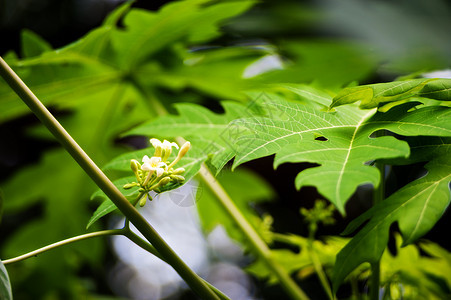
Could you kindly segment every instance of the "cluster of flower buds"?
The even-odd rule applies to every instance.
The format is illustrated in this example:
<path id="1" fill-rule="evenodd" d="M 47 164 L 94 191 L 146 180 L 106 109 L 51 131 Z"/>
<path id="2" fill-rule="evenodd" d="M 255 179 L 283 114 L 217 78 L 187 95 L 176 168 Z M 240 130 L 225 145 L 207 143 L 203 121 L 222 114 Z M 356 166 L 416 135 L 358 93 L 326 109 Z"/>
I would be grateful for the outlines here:
<path id="1" fill-rule="evenodd" d="M 149 158 L 146 154 L 142 160 L 142 164 L 133 158 L 131 161 L 131 168 L 135 175 L 138 182 L 129 183 L 124 185 L 124 189 L 128 189 L 134 187 L 139 187 L 139 192 L 143 195 L 145 195 L 152 191 L 159 193 L 164 186 L 172 182 L 180 183 L 186 180 L 182 175 L 186 170 L 183 168 L 178 168 L 174 169 L 175 164 L 178 163 L 190 148 L 190 142 L 186 142 L 180 149 L 176 158 L 171 162 L 168 161 L 173 147 L 179 150 L 179 146 L 176 143 L 165 140 L 162 142 L 157 139 L 153 138 L 149 141 L 155 149 L 154 156 Z M 139 202 L 141 207 L 145 205 L 147 197 L 142 197 Z"/>

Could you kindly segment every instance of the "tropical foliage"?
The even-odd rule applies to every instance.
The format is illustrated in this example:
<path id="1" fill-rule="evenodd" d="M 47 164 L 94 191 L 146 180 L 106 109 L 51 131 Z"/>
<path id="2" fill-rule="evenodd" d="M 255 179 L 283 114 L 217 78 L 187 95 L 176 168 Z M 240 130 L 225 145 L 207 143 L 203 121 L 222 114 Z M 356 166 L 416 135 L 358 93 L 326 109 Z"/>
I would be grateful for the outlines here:
<path id="1" fill-rule="evenodd" d="M 55 49 L 31 31 L 23 31 L 21 57 L 10 51 L 4 59 L 47 107 L 51 109 L 64 127 L 106 173 L 124 196 L 135 205 L 148 191 L 126 185 L 138 180 L 142 189 L 144 177 L 134 176 L 129 163 L 158 155 L 148 141 L 153 138 L 178 142 L 190 141 L 191 148 L 176 165 L 183 173 L 168 170 L 173 180 L 152 190 L 160 193 L 169 192 L 192 180 L 204 181 L 213 174 L 215 178 L 196 205 L 203 229 L 207 234 L 219 224 L 253 256 L 253 262 L 245 269 L 259 280 L 282 285 L 292 298 L 299 297 L 288 282 L 291 278 L 298 288 L 305 288 L 304 280 L 317 280 L 325 290 L 318 297 L 352 297 L 340 287 L 350 286 L 354 297 L 365 293 L 369 278 L 379 286 L 370 289 L 383 292 L 385 299 L 445 299 L 451 295 L 450 252 L 435 243 L 419 239 L 433 229 L 450 203 L 451 79 L 422 77 L 418 73 L 396 80 L 368 84 L 380 65 L 383 58 L 368 54 L 368 46 L 343 39 L 297 39 L 265 42 L 261 45 L 216 46 L 225 26 L 230 32 L 251 14 L 255 1 L 224 1 L 190 0 L 169 3 L 156 12 L 133 8 L 129 1 L 112 12 L 100 26 L 66 47 Z M 38 162 L 18 168 L 1 184 L 0 215 L 10 219 L 38 210 L 31 220 L 20 219 L 0 245 L 2 261 L 54 242 L 107 226 L 104 220 L 118 208 L 90 179 L 39 123 L 31 121 L 23 135 L 46 141 L 52 146 L 41 152 Z M 101 270 L 107 248 L 101 239 L 93 239 L 22 262 L 0 267 L 0 296 L 12 300 L 11 289 L 16 299 L 84 298 L 97 299 L 94 279 L 79 281 L 78 276 L 82 269 Z M 333 205 L 319 201 L 311 211 L 305 207 L 296 217 L 305 220 L 306 238 L 295 228 L 288 232 L 277 232 L 276 223 L 281 221 L 264 209 L 266 203 L 283 206 L 269 177 L 246 168 L 253 163 L 268 162 L 269 155 L 275 169 L 289 164 L 310 163 L 308 168 L 299 168 L 295 177 L 283 177 L 298 188 L 314 187 L 320 197 Z M 0 81 L 0 125 L 27 120 L 30 111 L 7 84 Z M 425 172 L 389 193 L 384 190 L 391 178 L 387 171 L 400 166 L 424 167 Z M 357 192 L 370 184 L 375 194 L 362 200 L 368 209 L 352 220 L 347 213 Z M 350 221 L 342 236 L 318 237 L 318 229 L 334 223 L 336 219 Z M 277 59 L 282 66 L 243 76 L 267 59 Z M 234 208 L 225 204 L 217 190 L 223 186 L 225 196 L 231 198 Z M 175 150 L 167 159 L 167 164 L 178 156 Z M 388 249 L 389 239 L 394 241 L 392 249 Z"/>

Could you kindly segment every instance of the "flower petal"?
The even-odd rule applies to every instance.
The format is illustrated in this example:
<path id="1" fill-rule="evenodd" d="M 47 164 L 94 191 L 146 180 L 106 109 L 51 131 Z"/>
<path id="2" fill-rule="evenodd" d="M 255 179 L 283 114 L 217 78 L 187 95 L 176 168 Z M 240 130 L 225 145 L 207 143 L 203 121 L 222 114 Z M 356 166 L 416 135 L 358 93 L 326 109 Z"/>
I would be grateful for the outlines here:
<path id="1" fill-rule="evenodd" d="M 176 147 L 174 148 L 179 149 L 179 146 L 174 142 L 170 142 L 166 140 L 164 140 L 163 143 L 163 147 L 167 149 L 172 149 L 172 147 Z"/>
<path id="2" fill-rule="evenodd" d="M 158 165 L 161 161 L 161 157 L 157 157 L 153 156 L 155 157 L 150 158 L 150 164 L 155 167 L 159 166 Z"/>
<path id="3" fill-rule="evenodd" d="M 155 169 L 156 171 L 157 177 L 159 177 L 164 173 L 164 169 L 162 168 L 157 168 Z"/>
<path id="4" fill-rule="evenodd" d="M 141 166 L 142 171 L 143 170 L 148 171 L 152 170 L 152 165 L 151 167 L 150 163 L 147 162 L 145 163 Z"/>
<path id="5" fill-rule="evenodd" d="M 162 145 L 163 143 L 159 140 L 155 138 L 151 138 L 153 139 L 150 139 L 150 142 L 154 148 L 158 148 L 157 147 Z"/>

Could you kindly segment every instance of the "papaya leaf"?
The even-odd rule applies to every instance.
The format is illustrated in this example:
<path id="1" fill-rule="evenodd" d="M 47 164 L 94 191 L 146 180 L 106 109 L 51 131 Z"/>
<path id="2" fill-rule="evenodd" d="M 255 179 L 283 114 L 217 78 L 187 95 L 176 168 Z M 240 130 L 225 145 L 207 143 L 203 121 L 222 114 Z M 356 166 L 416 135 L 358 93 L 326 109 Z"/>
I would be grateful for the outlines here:
<path id="1" fill-rule="evenodd" d="M 435 80 L 427 83 L 421 90 L 419 94 L 419 96 L 438 100 L 446 101 L 450 101 L 451 99 L 451 79 L 437 79 Z"/>
<path id="2" fill-rule="evenodd" d="M 363 111 L 354 106 L 338 107 L 335 112 L 325 112 L 320 109 L 331 97 L 310 87 L 290 85 L 287 89 L 317 104 L 307 105 L 284 101 L 283 97 L 268 93 L 256 96 L 261 101 L 253 101 L 246 107 L 240 104 L 223 102 L 225 114 L 215 114 L 200 106 L 192 104 L 177 104 L 178 116 L 164 116 L 131 130 L 127 134 L 151 135 L 156 134 L 166 137 L 184 136 L 205 151 L 207 155 L 212 155 L 212 165 L 220 170 L 226 162 L 235 156 L 234 167 L 248 161 L 276 153 L 275 166 L 288 162 L 314 162 L 322 166 L 302 171 L 296 179 L 296 186 L 300 188 L 308 185 L 317 187 L 318 191 L 334 203 L 343 214 L 346 202 L 360 184 L 370 183 L 377 187 L 379 180 L 379 171 L 367 164 L 377 159 L 401 158 L 409 156 L 409 148 L 407 143 L 392 136 L 372 137 L 373 132 L 385 129 L 401 135 L 410 136 L 424 135 L 435 136 L 451 136 L 451 125 L 447 120 L 451 110 L 447 107 L 433 106 L 410 110 L 419 103 L 409 103 L 395 108 L 386 113 L 378 113 L 374 110 L 370 111 Z"/>
<path id="3" fill-rule="evenodd" d="M 415 79 L 374 84 L 345 88 L 335 96 L 330 108 L 336 107 L 342 105 L 360 101 L 360 108 L 365 109 L 371 109 L 379 106 L 379 111 L 387 111 L 394 106 L 408 101 L 413 97 L 423 97 L 443 101 L 451 101 L 451 79 L 433 79 L 423 78 L 421 79 Z"/>
<path id="4" fill-rule="evenodd" d="M 334 289 L 336 290 L 348 274 L 358 266 L 365 262 L 375 263 L 381 258 L 388 241 L 389 226 L 396 221 L 403 235 L 403 246 L 412 243 L 431 229 L 441 216 L 450 203 L 449 182 L 451 178 L 451 159 L 447 156 L 442 156 L 430 162 L 426 166 L 429 172 L 426 176 L 408 184 L 383 201 L 372 208 L 351 222 L 343 234 L 349 234 L 354 231 L 366 220 L 370 220 L 340 252 L 337 256 L 337 261 L 334 267 L 333 280 Z"/>
<path id="5" fill-rule="evenodd" d="M 405 137 L 404 139 L 409 145 L 411 152 L 408 158 L 399 158 L 391 160 L 383 160 L 383 164 L 394 165 L 403 165 L 432 160 L 438 157 L 446 155 L 450 153 L 451 149 L 451 137 L 425 136 L 418 136 L 414 137 Z"/>
<path id="6" fill-rule="evenodd" d="M 409 148 L 406 142 L 398 140 L 391 136 L 371 137 L 374 132 L 385 129 L 404 135 L 432 135 L 451 136 L 451 125 L 448 117 L 451 111 L 448 107 L 427 107 L 407 112 L 416 103 L 409 103 L 385 113 L 377 113 L 373 110 L 369 111 L 363 111 L 353 106 L 345 106 L 333 113 L 323 112 L 293 103 L 287 103 L 274 104 L 288 116 L 288 120 L 279 120 L 259 117 L 240 120 L 241 125 L 250 129 L 251 134 L 246 133 L 241 136 L 238 141 L 242 146 L 238 148 L 234 163 L 234 167 L 251 160 L 276 153 L 275 166 L 289 162 L 306 162 L 319 163 L 320 167 L 310 168 L 300 173 L 295 180 L 297 188 L 304 186 L 315 186 L 319 192 L 336 205 L 340 212 L 344 213 L 344 206 L 346 202 L 358 186 L 365 183 L 370 183 L 377 187 L 379 180 L 378 170 L 366 164 L 376 159 L 403 157 L 409 156 Z"/>
<path id="7" fill-rule="evenodd" d="M 127 132 L 126 135 L 140 135 L 151 136 L 156 135 L 171 138 L 182 136 L 192 143 L 194 151 L 200 151 L 204 153 L 204 160 L 206 160 L 208 155 L 213 155 L 212 162 L 213 166 L 219 171 L 235 154 L 233 145 L 228 136 L 232 130 L 241 130 L 228 123 L 236 119 L 246 116 L 247 112 L 244 105 L 237 103 L 225 101 L 221 103 L 226 113 L 220 115 L 213 113 L 207 109 L 199 105 L 191 104 L 176 104 L 175 107 L 179 114 L 178 116 L 163 116 L 139 126 Z"/>
<path id="8" fill-rule="evenodd" d="M 8 273 L 1 260 L 0 261 L 0 298 L 6 300 L 13 300 L 11 286 L 9 278 Z"/>

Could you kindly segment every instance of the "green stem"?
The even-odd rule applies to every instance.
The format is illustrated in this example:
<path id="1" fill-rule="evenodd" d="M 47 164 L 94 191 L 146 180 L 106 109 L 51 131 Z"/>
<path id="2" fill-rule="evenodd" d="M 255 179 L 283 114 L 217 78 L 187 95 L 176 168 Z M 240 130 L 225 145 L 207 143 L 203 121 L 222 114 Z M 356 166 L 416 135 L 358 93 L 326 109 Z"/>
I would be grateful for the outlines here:
<path id="1" fill-rule="evenodd" d="M 120 235 L 124 234 L 124 229 L 115 229 L 113 230 L 107 230 L 95 232 L 90 233 L 77 236 L 60 241 L 46 246 L 38 249 L 17 257 L 11 259 L 3 260 L 3 264 L 8 264 L 13 263 L 24 260 L 37 255 L 56 248 L 72 243 L 96 237 L 112 235 Z"/>
<path id="2" fill-rule="evenodd" d="M 97 185 L 111 200 L 118 208 L 143 235 L 148 240 L 194 291 L 203 299 L 220 299 L 198 275 L 189 268 L 186 264 L 169 246 L 156 231 L 136 209 L 121 193 L 108 178 L 59 123 L 47 109 L 0 56 L 0 74 L 10 86 L 38 118 L 42 122 Z"/>
<path id="3" fill-rule="evenodd" d="M 328 296 L 329 300 L 333 300 L 334 298 L 330 284 L 327 278 L 326 274 L 325 274 L 320 261 L 314 249 L 313 248 L 313 243 L 309 242 L 308 251 L 310 257 L 312 261 L 317 275 L 324 290 Z"/>
<path id="4" fill-rule="evenodd" d="M 321 263 L 313 248 L 313 242 L 314 232 L 309 234 L 308 242 L 307 251 L 311 259 L 316 273 L 324 290 L 328 296 L 328 298 L 332 300 L 334 299 L 332 291 L 330 284 L 327 279 L 327 277 L 323 270 Z M 290 238 L 283 234 L 275 233 L 272 236 L 274 241 L 285 243 L 290 245 L 299 246 L 299 244 L 293 242 Z"/>
<path id="5" fill-rule="evenodd" d="M 235 222 L 246 237 L 253 249 L 278 279 L 283 288 L 292 299 L 300 299 L 307 300 L 309 298 L 288 274 L 284 268 L 274 260 L 271 250 L 255 230 L 249 223 L 224 189 L 214 177 L 204 164 L 202 166 L 199 174 L 202 179 L 208 186 L 215 195 L 224 209 Z"/>
<path id="6" fill-rule="evenodd" d="M 354 276 L 353 275 L 350 279 L 351 288 L 352 294 L 351 299 L 356 300 L 360 299 L 359 298 L 358 281 L 358 279 Z"/>
<path id="7" fill-rule="evenodd" d="M 68 244 L 92 238 L 96 237 L 116 235 L 122 235 L 126 237 L 140 247 L 162 260 L 166 262 L 164 259 L 153 246 L 141 238 L 130 229 L 128 219 L 126 219 L 123 229 L 118 229 L 99 231 L 81 235 L 66 239 L 46 246 L 17 257 L 10 259 L 4 260 L 1 262 L 5 265 L 21 261 L 29 258 L 34 257 L 40 254 L 57 248 Z M 219 290 L 215 287 L 206 281 L 205 282 L 218 296 L 222 300 L 231 300 Z"/>
<path id="8" fill-rule="evenodd" d="M 379 300 L 380 274 L 380 260 L 371 264 L 370 292 L 369 291 L 370 300 Z M 373 206 L 383 201 L 385 196 L 385 165 L 376 161 L 375 167 L 379 170 L 380 177 L 379 186 L 374 189 L 373 198 Z"/>
<path id="9" fill-rule="evenodd" d="M 376 261 L 378 262 L 371 264 L 371 271 L 370 286 L 369 297 L 370 295 L 370 300 L 378 300 L 379 298 L 380 275 L 380 261 Z"/>
<path id="10" fill-rule="evenodd" d="M 143 249 L 154 255 L 164 261 L 165 261 L 163 257 L 157 252 L 155 248 L 130 230 L 123 235 L 125 236 L 137 245 Z M 230 298 L 229 298 L 218 289 L 209 283 L 209 282 L 205 281 L 206 284 L 217 294 L 220 299 L 225 300 L 230 300 Z"/>
<path id="11" fill-rule="evenodd" d="M 203 182 L 210 188 L 226 212 L 235 223 L 250 243 L 253 249 L 278 279 L 282 287 L 292 299 L 308 300 L 309 298 L 303 291 L 294 281 L 280 264 L 272 258 L 272 251 L 246 219 L 230 197 L 221 185 L 215 178 L 205 164 L 202 164 L 200 172 L 198 173 Z M 143 96 L 150 100 L 151 110 L 159 115 L 164 115 L 168 114 L 166 109 L 155 96 L 151 94 L 141 86 L 137 80 L 131 80 L 136 88 Z M 181 145 L 187 142 L 181 136 L 175 139 Z"/>

